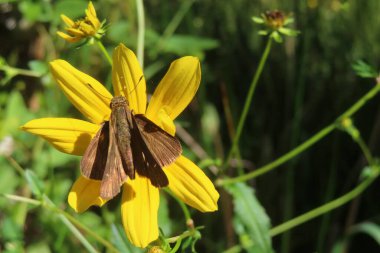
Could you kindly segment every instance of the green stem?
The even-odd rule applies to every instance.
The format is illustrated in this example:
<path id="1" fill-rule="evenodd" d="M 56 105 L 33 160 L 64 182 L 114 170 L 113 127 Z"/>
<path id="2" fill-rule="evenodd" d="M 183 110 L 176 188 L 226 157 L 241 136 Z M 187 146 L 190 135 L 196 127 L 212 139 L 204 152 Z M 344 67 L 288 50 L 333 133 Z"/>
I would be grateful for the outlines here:
<path id="1" fill-rule="evenodd" d="M 335 124 L 331 124 L 321 130 L 316 134 L 312 137 L 294 149 L 279 158 L 268 164 L 256 170 L 246 174 L 238 177 L 232 178 L 223 179 L 218 182 L 219 185 L 223 185 L 240 182 L 248 180 L 259 176 L 268 172 L 289 160 L 301 153 L 330 133 L 335 129 Z"/>
<path id="2" fill-rule="evenodd" d="M 177 239 L 179 240 L 177 240 L 175 245 L 169 253 L 173 253 L 177 252 L 181 244 L 182 240 L 181 236 L 180 238 Z"/>
<path id="3" fill-rule="evenodd" d="M 270 235 L 273 237 L 293 228 L 308 221 L 317 217 L 332 210 L 345 204 L 359 195 L 372 184 L 372 183 L 378 176 L 378 171 L 377 173 L 369 177 L 363 181 L 352 190 L 344 195 L 334 200 L 323 205 L 308 212 L 286 222 L 275 227 L 270 230 Z"/>
<path id="4" fill-rule="evenodd" d="M 222 252 L 223 253 L 238 253 L 242 251 L 243 249 L 244 248 L 240 245 L 237 245 L 233 246 L 230 248 Z"/>
<path id="5" fill-rule="evenodd" d="M 60 214 L 58 215 L 61 220 L 66 226 L 82 244 L 88 251 L 89 252 L 93 253 L 97 253 L 98 252 L 88 241 L 83 235 L 73 224 L 73 223 L 68 220 L 64 215 Z"/>
<path id="6" fill-rule="evenodd" d="M 165 29 L 160 39 L 158 40 L 157 45 L 155 48 L 155 52 L 159 52 L 162 48 L 166 40 L 172 36 L 177 28 L 192 5 L 195 1 L 196 0 L 187 0 L 189 1 L 184 1 L 183 3 L 170 22 Z"/>
<path id="7" fill-rule="evenodd" d="M 165 240 L 169 243 L 173 243 L 179 241 L 177 240 L 182 240 L 184 238 L 189 237 L 193 235 L 195 230 L 188 230 L 184 232 L 181 235 L 173 237 L 167 239 Z"/>
<path id="8" fill-rule="evenodd" d="M 353 105 L 341 115 L 338 119 L 339 120 L 341 119 L 350 117 L 360 109 L 371 99 L 380 91 L 380 83 L 378 83 L 368 92 L 360 99 Z"/>
<path id="9" fill-rule="evenodd" d="M 136 0 L 137 12 L 138 31 L 137 42 L 137 57 L 139 61 L 142 68 L 143 70 L 144 64 L 144 48 L 145 28 L 145 20 L 144 9 L 143 0 Z"/>
<path id="10" fill-rule="evenodd" d="M 374 165 L 374 160 L 372 155 L 368 147 L 365 143 L 361 137 L 360 135 L 359 137 L 357 137 L 355 141 L 360 147 L 363 153 L 366 158 L 366 159 L 369 164 L 370 165 Z"/>
<path id="11" fill-rule="evenodd" d="M 4 194 L 4 198 L 5 197 L 12 200 L 25 203 L 29 204 L 36 205 L 36 206 L 41 205 L 41 201 L 25 197 L 16 195 L 8 194 Z"/>
<path id="12" fill-rule="evenodd" d="M 82 230 L 87 233 L 95 239 L 102 244 L 112 252 L 118 252 L 118 250 L 110 243 L 85 226 L 68 213 L 56 207 L 54 203 L 45 195 L 43 195 L 43 202 L 38 200 L 12 195 L 6 195 L 4 196 L 14 200 L 31 204 L 36 205 L 41 205 L 46 208 L 54 211 L 59 214 L 60 218 L 64 224 L 68 226 L 69 230 L 73 232 L 86 248 L 88 250 L 92 252 L 97 252 L 88 241 L 84 237 L 72 224 L 74 224 Z M 25 171 L 13 157 L 8 156 L 7 159 L 16 170 L 23 176 L 25 176 Z"/>
<path id="13" fill-rule="evenodd" d="M 25 172 L 24 170 L 14 158 L 10 156 L 6 156 L 6 158 L 8 161 L 16 170 L 20 175 L 25 176 Z"/>
<path id="14" fill-rule="evenodd" d="M 243 109 L 237 128 L 236 133 L 234 137 L 232 145 L 224 164 L 224 166 L 227 166 L 232 158 L 236 151 L 241 134 L 245 123 L 246 118 L 248 114 L 251 104 L 255 89 L 262 72 L 268 56 L 270 52 L 272 41 L 272 40 L 269 36 L 266 47 L 260 60 L 259 65 L 251 83 Z"/>
<path id="15" fill-rule="evenodd" d="M 0 70 L 5 71 L 3 72 L 9 73 L 14 76 L 16 75 L 20 75 L 32 77 L 36 77 L 37 78 L 43 76 L 39 73 L 37 73 L 31 70 L 22 69 L 18 68 L 15 68 L 10 66 L 4 65 L 5 66 L 0 66 Z"/>
<path id="16" fill-rule="evenodd" d="M 85 226 L 77 220 L 72 216 L 66 212 L 54 206 L 52 209 L 69 220 L 69 221 L 82 230 L 86 233 L 91 236 L 97 241 L 102 244 L 111 252 L 119 252 L 111 243 L 104 239 L 89 228 Z"/>
<path id="17" fill-rule="evenodd" d="M 218 185 L 223 185 L 240 182 L 255 178 L 270 171 L 291 159 L 300 153 L 304 151 L 323 138 L 333 131 L 337 126 L 336 122 L 337 122 L 344 118 L 349 117 L 355 113 L 361 108 L 372 98 L 380 91 L 380 84 L 377 84 L 368 92 L 353 105 L 336 119 L 335 121 L 321 130 L 309 139 L 297 147 L 270 163 L 256 170 L 251 172 L 244 175 L 233 178 L 220 179 L 215 183 Z"/>
<path id="18" fill-rule="evenodd" d="M 110 65 L 112 66 L 112 60 L 106 49 L 103 44 L 100 40 L 97 40 L 97 44 L 106 58 Z"/>
<path id="19" fill-rule="evenodd" d="M 168 253 L 173 253 L 177 252 L 180 246 L 183 239 L 188 237 L 192 237 L 201 227 L 199 227 L 189 230 L 186 231 L 181 234 L 181 235 L 166 239 L 167 243 L 176 243 L 172 250 Z"/>
<path id="20" fill-rule="evenodd" d="M 169 189 L 165 189 L 165 191 L 175 199 L 180 206 L 184 214 L 186 222 L 190 220 L 191 220 L 191 216 L 189 211 L 186 205 L 172 193 Z"/>

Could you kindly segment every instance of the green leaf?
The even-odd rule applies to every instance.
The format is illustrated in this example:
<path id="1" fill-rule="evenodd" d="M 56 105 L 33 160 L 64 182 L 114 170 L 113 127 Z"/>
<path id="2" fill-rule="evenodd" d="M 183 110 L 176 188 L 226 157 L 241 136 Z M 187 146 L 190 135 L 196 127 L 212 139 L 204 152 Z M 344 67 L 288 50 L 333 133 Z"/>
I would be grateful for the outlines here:
<path id="1" fill-rule="evenodd" d="M 212 152 L 214 150 L 215 140 L 219 139 L 220 131 L 220 121 L 218 112 L 216 108 L 213 104 L 206 102 L 204 104 L 203 113 L 201 117 L 202 137 L 203 143 L 205 147 L 207 153 L 214 155 Z"/>
<path id="2" fill-rule="evenodd" d="M 300 32 L 296 30 L 290 29 L 291 28 L 280 27 L 278 31 L 283 34 L 289 36 L 297 36 Z"/>
<path id="3" fill-rule="evenodd" d="M 138 248 L 133 246 L 126 237 L 123 228 L 119 225 L 112 224 L 111 231 L 112 229 L 112 242 L 115 247 L 121 252 L 135 253 L 139 253 L 143 252 L 142 250 Z"/>
<path id="4" fill-rule="evenodd" d="M 111 25 L 107 30 L 106 35 L 107 33 L 107 38 L 116 43 L 118 43 L 121 41 L 129 46 L 136 42 L 135 41 L 135 36 L 131 36 L 133 33 L 130 24 L 126 21 L 120 21 L 116 23 Z"/>
<path id="5" fill-rule="evenodd" d="M 222 164 L 222 160 L 219 158 L 214 159 L 208 158 L 203 160 L 202 160 L 196 165 L 202 169 L 204 169 L 210 166 L 214 166 L 213 165 L 217 166 L 221 166 Z"/>
<path id="6" fill-rule="evenodd" d="M 26 170 L 25 173 L 25 179 L 26 179 L 33 194 L 39 197 L 41 197 L 44 191 L 44 186 L 42 181 L 36 176 L 34 172 L 30 170 Z"/>
<path id="7" fill-rule="evenodd" d="M 294 22 L 294 18 L 290 17 L 287 17 L 285 20 L 284 25 L 286 25 L 290 24 Z"/>
<path id="8" fill-rule="evenodd" d="M 365 222 L 355 226 L 352 230 L 352 232 L 353 234 L 362 233 L 366 234 L 376 241 L 379 245 L 380 247 L 380 226 L 374 223 L 370 222 Z"/>
<path id="9" fill-rule="evenodd" d="M 49 253 L 51 252 L 49 246 L 47 242 L 40 242 L 32 244 L 31 245 L 27 247 L 26 252 L 31 253 Z"/>
<path id="10" fill-rule="evenodd" d="M 166 198 L 164 194 L 160 194 L 160 203 L 158 213 L 158 223 L 161 229 L 165 235 L 172 234 L 173 231 L 172 226 L 172 221 L 169 216 L 169 212 L 168 203 Z"/>
<path id="11" fill-rule="evenodd" d="M 154 76 L 157 73 L 161 70 L 167 65 L 162 61 L 161 61 L 158 60 L 153 63 L 147 66 L 144 70 L 144 75 L 147 80 L 148 80 Z"/>
<path id="12" fill-rule="evenodd" d="M 260 24 L 263 24 L 264 22 L 264 20 L 262 18 L 255 16 L 252 17 L 253 22 Z"/>
<path id="13" fill-rule="evenodd" d="M 235 184 L 226 186 L 226 190 L 232 195 L 233 199 L 235 216 L 247 232 L 253 244 L 245 242 L 250 248 L 245 250 L 250 252 L 261 253 L 268 253 L 273 252 L 271 244 L 271 238 L 269 234 L 270 225 L 270 221 L 265 211 L 257 199 L 254 193 L 254 190 L 248 186 L 244 183 L 239 183 Z M 247 238 L 243 234 L 239 234 L 243 238 Z M 243 232 L 243 229 L 240 229 L 240 232 Z"/>
<path id="14" fill-rule="evenodd" d="M 14 168 L 10 166 L 8 161 L 6 161 L 4 157 L 0 157 L 0 166 L 1 170 L 0 183 L 0 194 L 8 194 L 13 193 L 20 181 L 20 179 L 16 173 Z M 8 201 L 4 198 L 0 198 L 0 205 L 6 201 Z"/>
<path id="15" fill-rule="evenodd" d="M 7 104 L 5 111 L 4 116 L 1 120 L 0 134 L 0 138 L 6 135 L 12 135 L 20 133 L 19 127 L 24 123 L 33 118 L 33 114 L 30 113 L 27 109 L 20 93 L 15 91 L 11 93 L 8 97 Z"/>
<path id="16" fill-rule="evenodd" d="M 33 61 L 29 61 L 28 65 L 31 70 L 37 73 L 42 76 L 43 75 L 48 73 L 49 69 L 47 63 L 43 61 L 35 60 L 31 60 Z"/>
<path id="17" fill-rule="evenodd" d="M 361 60 L 359 60 L 352 64 L 352 67 L 357 75 L 364 78 L 375 78 L 379 75 L 377 71 L 373 67 Z"/>
<path id="18" fill-rule="evenodd" d="M 282 43 L 283 41 L 283 39 L 281 35 L 276 31 L 274 31 L 273 33 L 272 31 L 271 37 L 278 43 Z"/>
<path id="19" fill-rule="evenodd" d="M 53 17 L 52 8 L 50 2 L 43 1 L 23 0 L 25 1 L 20 1 L 19 8 L 20 11 L 23 15 L 28 21 L 33 22 L 39 21 L 46 22 L 50 21 Z"/>
<path id="20" fill-rule="evenodd" d="M 359 233 L 362 233 L 367 235 L 374 239 L 380 247 L 380 226 L 374 223 L 370 222 L 365 222 L 359 224 L 352 227 L 349 234 L 345 236 L 345 237 L 334 244 L 332 251 L 332 253 L 340 253 L 344 251 L 342 250 L 347 250 L 349 246 L 350 241 L 353 236 Z"/>
<path id="21" fill-rule="evenodd" d="M 204 51 L 213 49 L 218 47 L 219 43 L 217 40 L 209 38 L 200 37 L 185 35 L 174 35 L 167 39 L 164 44 L 163 51 L 167 52 L 174 53 L 180 56 L 187 55 L 193 55 L 198 57 L 203 58 L 204 54 Z"/>
<path id="22" fill-rule="evenodd" d="M 62 1 L 58 1 L 55 5 L 55 12 L 54 16 L 55 16 L 57 20 L 60 20 L 60 15 L 63 14 L 67 16 L 72 19 L 76 19 L 85 16 L 85 9 L 87 8 L 88 2 L 83 0 L 60 0 Z"/>
<path id="23" fill-rule="evenodd" d="M 26 1 L 22 1 L 19 5 L 19 9 L 20 11 L 26 19 L 32 22 L 37 21 L 40 16 L 42 12 L 42 7 L 38 2 Z"/>
<path id="24" fill-rule="evenodd" d="M 380 226 L 374 223 L 368 222 L 364 222 L 353 227 L 353 228 L 351 231 L 352 234 L 362 233 L 366 234 L 374 239 L 380 247 Z"/>
<path id="25" fill-rule="evenodd" d="M 266 30 L 260 30 L 258 33 L 259 35 L 264 36 L 268 35 L 270 33 Z"/>

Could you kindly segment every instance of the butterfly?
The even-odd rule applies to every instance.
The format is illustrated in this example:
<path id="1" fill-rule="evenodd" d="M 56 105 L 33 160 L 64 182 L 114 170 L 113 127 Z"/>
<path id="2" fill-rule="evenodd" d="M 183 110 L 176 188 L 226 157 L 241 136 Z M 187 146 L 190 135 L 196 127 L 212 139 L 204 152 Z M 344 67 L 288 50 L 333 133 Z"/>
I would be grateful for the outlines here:
<path id="1" fill-rule="evenodd" d="M 134 115 L 132 110 L 129 107 L 128 102 L 124 96 L 115 96 L 110 102 L 111 113 L 110 120 L 103 123 L 93 139 L 92 139 L 83 156 L 80 166 L 82 175 L 87 178 L 101 181 L 100 192 L 100 196 L 104 199 L 110 199 L 117 195 L 120 191 L 121 186 L 127 178 L 134 179 L 136 171 L 141 176 L 149 178 L 152 184 L 156 187 L 164 187 L 168 185 L 168 179 L 162 168 L 174 162 L 179 157 L 182 152 L 182 148 L 179 140 L 162 129 L 143 115 L 139 114 Z"/>

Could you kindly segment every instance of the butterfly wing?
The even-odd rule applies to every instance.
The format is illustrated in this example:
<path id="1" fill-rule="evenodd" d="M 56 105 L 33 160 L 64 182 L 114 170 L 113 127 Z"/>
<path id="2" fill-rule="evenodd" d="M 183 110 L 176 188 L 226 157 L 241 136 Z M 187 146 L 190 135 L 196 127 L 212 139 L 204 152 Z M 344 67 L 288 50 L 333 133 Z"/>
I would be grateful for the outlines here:
<path id="1" fill-rule="evenodd" d="M 109 125 L 109 142 L 107 155 L 107 159 L 101 184 L 100 192 L 100 196 L 105 199 L 110 199 L 117 195 L 120 191 L 120 188 L 127 176 L 124 170 L 123 165 L 122 158 L 119 151 L 117 138 L 116 131 L 116 123 L 117 125 L 115 114 L 111 113 L 111 119 Z"/>
<path id="2" fill-rule="evenodd" d="M 107 158 L 107 152 L 109 144 L 109 123 L 105 122 L 98 131 L 94 138 L 92 139 L 83 156 L 81 162 L 80 166 L 82 175 L 87 178 L 96 180 L 100 180 L 103 178 L 104 170 L 106 164 Z"/>
<path id="3" fill-rule="evenodd" d="M 134 116 L 137 125 L 143 139 L 148 148 L 155 159 L 160 166 L 163 167 L 168 165 L 175 161 L 180 155 L 182 152 L 182 148 L 180 143 L 178 139 L 172 136 L 144 116 L 140 114 Z"/>
<path id="4" fill-rule="evenodd" d="M 149 178 L 152 184 L 157 187 L 163 187 L 168 185 L 168 180 L 162 168 L 162 167 L 170 164 L 181 154 L 182 150 L 181 146 L 178 140 L 167 133 L 142 115 L 132 116 L 133 132 L 132 136 L 133 156 L 137 172 L 141 175 Z"/>

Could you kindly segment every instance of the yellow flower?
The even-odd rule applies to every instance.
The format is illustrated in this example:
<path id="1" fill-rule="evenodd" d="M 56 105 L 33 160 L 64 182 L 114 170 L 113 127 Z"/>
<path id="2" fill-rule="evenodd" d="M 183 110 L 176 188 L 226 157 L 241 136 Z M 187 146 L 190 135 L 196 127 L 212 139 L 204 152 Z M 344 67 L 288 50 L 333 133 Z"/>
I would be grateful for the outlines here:
<path id="1" fill-rule="evenodd" d="M 134 53 L 121 44 L 114 50 L 113 59 L 112 79 L 115 95 L 123 95 L 128 99 L 130 108 L 137 114 L 141 113 L 173 136 L 176 129 L 173 121 L 185 108 L 193 98 L 199 86 L 201 74 L 199 59 L 189 56 L 178 59 L 172 63 L 167 73 L 159 84 L 147 107 L 146 85 L 141 68 Z M 100 127 L 101 123 L 108 120 L 111 112 L 109 106 L 112 95 L 96 80 L 71 66 L 68 62 L 61 60 L 54 60 L 50 65 L 53 76 L 62 90 L 77 109 L 92 122 L 66 118 L 45 118 L 32 120 L 24 125 L 22 129 L 28 132 L 41 136 L 62 152 L 82 156 L 89 143 Z M 121 210 L 123 223 L 127 236 L 133 244 L 139 247 L 145 247 L 151 242 L 158 238 L 157 214 L 159 203 L 159 189 L 150 184 L 150 180 L 136 174 L 136 180 L 127 179 L 123 186 Z M 219 195 L 212 183 L 200 168 L 184 156 L 180 156 L 175 162 L 163 169 L 169 180 L 169 189 L 180 199 L 187 204 L 203 212 L 216 211 Z M 68 196 L 69 205 L 77 212 L 83 212 L 92 205 L 101 206 L 107 201 L 99 197 L 100 189 L 100 181 L 92 180 L 80 176 L 74 184 Z"/>
<path id="2" fill-rule="evenodd" d="M 94 37 L 98 39 L 104 34 L 104 29 L 102 28 L 102 24 L 97 17 L 95 9 L 91 1 L 90 1 L 86 10 L 85 9 L 86 16 L 84 19 L 80 19 L 74 22 L 73 20 L 66 16 L 62 14 L 61 18 L 67 26 L 65 29 L 68 34 L 58 31 L 57 34 L 61 37 L 67 41 L 72 43 L 80 41 L 82 39 Z"/>

